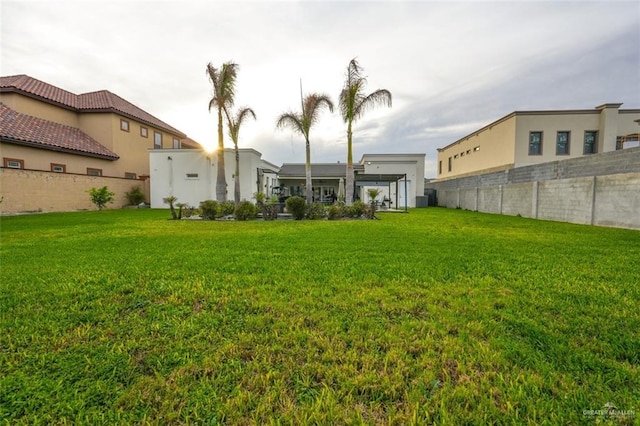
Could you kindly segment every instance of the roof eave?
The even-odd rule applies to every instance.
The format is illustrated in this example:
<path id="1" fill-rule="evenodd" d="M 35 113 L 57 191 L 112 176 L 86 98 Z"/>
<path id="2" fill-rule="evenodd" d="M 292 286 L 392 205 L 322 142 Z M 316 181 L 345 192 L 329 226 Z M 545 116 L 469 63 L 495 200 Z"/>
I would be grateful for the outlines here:
<path id="1" fill-rule="evenodd" d="M 113 161 L 118 160 L 120 157 L 116 155 L 114 156 L 109 155 L 77 150 L 49 145 L 31 141 L 18 139 L 4 136 L 0 136 L 0 142 L 30 147 L 38 149 L 43 149 L 51 151 L 60 152 L 77 155 Z"/>

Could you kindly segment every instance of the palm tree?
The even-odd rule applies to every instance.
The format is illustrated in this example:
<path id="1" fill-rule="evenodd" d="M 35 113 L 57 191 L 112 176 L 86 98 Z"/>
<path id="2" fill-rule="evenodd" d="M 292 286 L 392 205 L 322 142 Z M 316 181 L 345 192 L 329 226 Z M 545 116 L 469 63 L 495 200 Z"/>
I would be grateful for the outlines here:
<path id="1" fill-rule="evenodd" d="M 302 109 L 301 113 L 289 112 L 280 115 L 277 121 L 277 127 L 280 128 L 287 126 L 304 136 L 306 144 L 306 192 L 307 204 L 311 206 L 312 200 L 312 188 L 311 169 L 310 146 L 309 135 L 311 128 L 318 120 L 318 116 L 320 109 L 324 106 L 328 108 L 330 112 L 333 112 L 334 106 L 328 95 L 324 94 L 312 93 L 303 98 L 302 105 Z"/>
<path id="2" fill-rule="evenodd" d="M 352 128 L 353 122 L 362 117 L 367 110 L 379 105 L 386 105 L 391 107 L 392 103 L 392 95 L 387 89 L 379 89 L 367 95 L 363 92 L 366 85 L 366 78 L 362 74 L 363 69 L 361 68 L 355 58 L 350 61 L 347 69 L 345 85 L 340 94 L 339 103 L 340 112 L 345 123 L 347 123 L 347 141 L 348 147 L 346 173 L 346 205 L 352 204 L 354 183 L 352 138 L 353 136 Z"/>
<path id="3" fill-rule="evenodd" d="M 241 107 L 233 118 L 227 114 L 228 132 L 234 144 L 235 158 L 234 189 L 234 200 L 237 206 L 240 202 L 240 181 L 238 141 L 240 128 L 244 121 L 249 117 L 253 117 L 254 121 L 256 119 L 256 115 L 252 109 L 248 107 Z"/>
<path id="4" fill-rule="evenodd" d="M 218 137 L 217 164 L 216 197 L 217 201 L 226 201 L 227 184 L 226 180 L 224 160 L 223 121 L 223 112 L 228 116 L 227 109 L 233 106 L 235 93 L 235 83 L 239 66 L 231 61 L 223 64 L 221 68 L 216 68 L 210 62 L 207 66 L 207 73 L 213 86 L 213 95 L 209 103 L 209 112 L 216 106 L 218 115 Z"/>

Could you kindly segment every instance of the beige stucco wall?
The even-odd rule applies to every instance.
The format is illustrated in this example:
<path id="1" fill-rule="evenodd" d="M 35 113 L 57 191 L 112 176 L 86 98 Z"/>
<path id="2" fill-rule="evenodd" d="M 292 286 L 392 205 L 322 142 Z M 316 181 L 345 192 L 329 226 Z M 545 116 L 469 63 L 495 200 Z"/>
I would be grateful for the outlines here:
<path id="1" fill-rule="evenodd" d="M 584 138 L 585 131 L 591 130 L 598 131 L 600 126 L 600 114 L 594 113 L 553 115 L 518 115 L 516 137 L 515 141 L 516 151 L 515 162 L 517 166 L 528 164 L 534 164 L 579 157 L 583 156 Z M 570 131 L 569 155 L 556 155 L 556 140 L 558 131 Z M 542 146 L 542 155 L 529 155 L 529 138 L 532 131 L 543 131 Z"/>
<path id="2" fill-rule="evenodd" d="M 438 179 L 444 179 L 472 174 L 480 171 L 484 172 L 579 157 L 584 156 L 584 141 L 585 131 L 598 131 L 597 152 L 615 151 L 617 137 L 640 132 L 640 127 L 636 121 L 640 119 L 640 110 L 619 110 L 620 104 L 606 104 L 592 110 L 546 111 L 516 112 L 438 151 L 438 160 L 442 165 L 442 173 L 438 173 Z M 556 140 L 558 131 L 570 131 L 570 143 L 569 154 L 556 155 Z M 542 155 L 529 155 L 529 138 L 532 131 L 543 131 Z M 452 157 L 452 171 L 448 172 L 448 157 Z M 474 151 L 474 147 L 480 147 L 479 151 Z"/>
<path id="3" fill-rule="evenodd" d="M 0 143 L 0 166 L 4 164 L 3 158 L 19 159 L 24 161 L 24 169 L 44 171 L 51 171 L 51 163 L 66 165 L 66 173 L 83 174 L 87 174 L 87 168 L 101 169 L 103 176 L 125 177 L 119 173 L 114 161 L 59 152 L 5 143 Z"/>
<path id="4" fill-rule="evenodd" d="M 84 175 L 64 174 L 46 172 L 0 168 L 0 197 L 4 198 L 0 206 L 0 213 L 4 214 L 36 211 L 49 212 L 60 211 L 93 210 L 97 208 L 91 203 L 88 192 L 89 188 L 107 186 L 115 195 L 115 202 L 107 205 L 107 208 L 120 208 L 128 204 L 125 194 L 135 186 L 139 186 L 146 195 L 147 201 L 149 192 L 148 183 L 144 181 L 119 178 L 96 177 Z"/>
<path id="5" fill-rule="evenodd" d="M 13 110 L 19 112 L 50 121 L 75 127 L 79 127 L 79 115 L 77 112 L 30 98 L 17 93 L 0 93 L 0 101 Z"/>
<path id="6" fill-rule="evenodd" d="M 507 141 L 513 141 L 515 136 L 516 120 L 512 115 L 490 127 L 483 129 L 463 139 L 452 145 L 438 151 L 438 179 L 444 179 L 480 170 L 491 169 L 510 166 L 514 164 L 515 150 L 514 144 Z M 448 160 L 451 156 L 452 170 L 448 172 Z"/>

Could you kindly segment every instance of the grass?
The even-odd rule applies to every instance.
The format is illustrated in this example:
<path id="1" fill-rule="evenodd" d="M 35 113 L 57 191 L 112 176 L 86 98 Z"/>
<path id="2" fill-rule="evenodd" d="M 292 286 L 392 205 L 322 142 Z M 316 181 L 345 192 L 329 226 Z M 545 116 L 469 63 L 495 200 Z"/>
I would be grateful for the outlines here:
<path id="1" fill-rule="evenodd" d="M 128 210 L 7 217 L 1 218 L 0 417 L 3 424 L 516 424 L 575 424 L 608 421 L 632 425 L 638 418 L 640 395 L 639 282 L 640 232 L 434 208 L 413 210 L 408 214 L 381 214 L 382 221 L 330 221 L 223 222 L 167 221 L 167 210 Z M 617 416 L 584 416 L 584 410 L 601 410 L 608 401 L 627 413 Z"/>

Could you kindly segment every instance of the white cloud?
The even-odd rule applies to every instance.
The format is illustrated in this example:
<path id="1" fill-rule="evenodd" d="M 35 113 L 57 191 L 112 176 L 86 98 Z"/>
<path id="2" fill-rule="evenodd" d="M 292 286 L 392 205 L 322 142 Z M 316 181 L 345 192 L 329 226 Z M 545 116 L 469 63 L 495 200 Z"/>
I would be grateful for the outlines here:
<path id="1" fill-rule="evenodd" d="M 605 102 L 623 102 L 627 108 L 638 108 L 640 96 L 640 8 L 636 2 L 617 1 L 569 2 L 494 2 L 360 1 L 356 2 L 266 1 L 89 1 L 24 2 L 3 0 L 1 4 L 1 35 L 2 75 L 25 73 L 76 93 L 107 89 L 119 95 L 203 143 L 215 142 L 216 122 L 207 109 L 211 89 L 205 73 L 206 63 L 232 60 L 240 64 L 236 105 L 250 105 L 259 118 L 242 129 L 240 145 L 257 148 L 266 159 L 275 163 L 304 161 L 304 144 L 298 135 L 275 129 L 276 115 L 299 105 L 300 78 L 305 92 L 327 92 L 337 102 L 348 60 L 357 56 L 368 77 L 368 89 L 387 88 L 394 94 L 394 106 L 369 112 L 356 126 L 354 158 L 366 152 L 427 152 L 430 176 L 435 175 L 435 150 L 516 109 L 590 108 Z M 337 111 L 332 115 L 324 112 L 317 128 L 312 131 L 312 156 L 315 161 L 345 161 L 346 152 L 344 125 Z"/>

